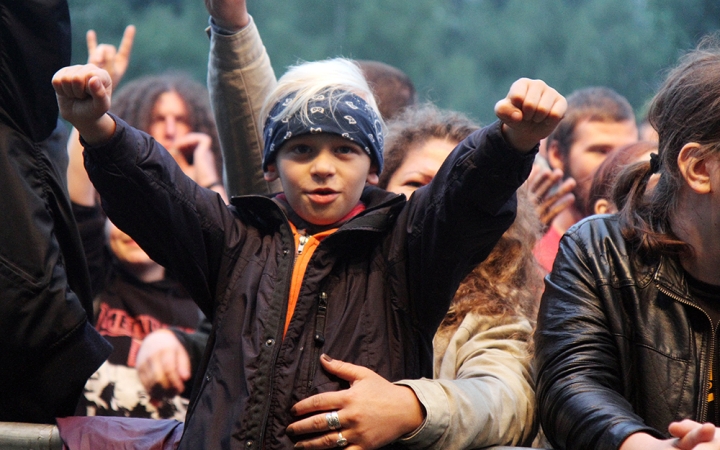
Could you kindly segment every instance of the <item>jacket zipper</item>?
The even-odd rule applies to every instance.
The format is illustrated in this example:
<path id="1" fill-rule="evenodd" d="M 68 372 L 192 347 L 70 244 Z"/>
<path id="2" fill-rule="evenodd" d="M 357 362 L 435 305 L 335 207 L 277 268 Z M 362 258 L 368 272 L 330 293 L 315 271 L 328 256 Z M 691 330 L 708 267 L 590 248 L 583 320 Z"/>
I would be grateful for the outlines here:
<path id="1" fill-rule="evenodd" d="M 264 442 L 265 432 L 270 413 L 271 400 L 274 392 L 274 377 L 277 359 L 279 355 L 282 342 L 282 330 L 280 336 L 281 337 L 276 336 L 270 367 L 270 373 L 268 395 L 265 401 L 265 406 L 263 414 L 258 442 L 260 448 L 264 448 Z M 292 282 L 292 276 L 297 258 L 297 256 L 302 250 L 302 246 L 296 251 L 294 253 L 293 264 L 290 265 L 290 273 L 287 278 L 286 293 L 284 300 L 284 310 L 287 314 L 288 302 L 288 297 L 290 290 L 290 286 Z M 307 241 L 307 237 L 302 244 L 303 246 Z M 292 244 L 294 248 L 294 239 L 292 239 Z M 284 324 L 284 317 L 281 323 Z M 246 445 L 246 449 L 251 446 Z"/>
<path id="2" fill-rule="evenodd" d="M 656 284 L 657 290 L 683 304 L 687 305 L 702 312 L 707 318 L 711 325 L 712 330 L 711 335 L 709 353 L 709 368 L 714 371 L 715 333 L 711 317 L 700 307 L 669 291 L 659 284 Z M 703 422 L 707 421 L 708 409 L 708 403 L 707 399 L 708 395 L 708 386 L 707 371 L 706 369 L 702 375 L 701 406 L 700 414 L 697 421 Z M 718 374 L 713 374 L 714 379 Z"/>
<path id="3" fill-rule="evenodd" d="M 307 388 L 309 389 L 312 387 L 313 377 L 317 367 L 317 362 L 319 350 L 323 345 L 325 341 L 324 333 L 327 308 L 327 295 L 324 291 L 318 294 L 318 311 L 315 324 L 315 330 L 313 338 L 314 343 L 311 355 L 310 366 L 308 377 Z M 298 230 L 299 235 L 298 246 L 295 258 L 296 262 L 298 256 L 302 254 L 305 246 L 309 240 L 305 230 Z"/>
<path id="4" fill-rule="evenodd" d="M 321 292 L 318 296 L 318 310 L 315 323 L 314 342 L 313 350 L 310 363 L 310 372 L 309 372 L 307 388 L 310 389 L 312 386 L 314 375 L 317 368 L 320 348 L 324 345 L 325 341 L 324 333 L 326 320 L 328 302 L 327 299 L 327 295 L 325 292 Z"/>
<path id="5" fill-rule="evenodd" d="M 298 230 L 299 235 L 300 233 L 299 239 L 299 243 L 298 248 L 296 254 L 295 260 L 297 260 L 297 255 L 298 255 L 302 254 L 304 247 L 309 240 L 309 237 L 305 235 L 305 230 Z"/>

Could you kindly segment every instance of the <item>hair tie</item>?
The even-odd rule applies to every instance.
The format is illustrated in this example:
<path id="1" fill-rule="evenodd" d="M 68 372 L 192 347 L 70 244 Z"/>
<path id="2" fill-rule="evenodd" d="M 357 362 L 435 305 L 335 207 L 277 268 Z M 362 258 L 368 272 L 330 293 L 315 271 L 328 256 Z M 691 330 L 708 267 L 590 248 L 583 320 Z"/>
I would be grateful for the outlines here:
<path id="1" fill-rule="evenodd" d="M 656 153 L 651 153 L 650 156 L 650 172 L 651 174 L 658 173 L 660 169 L 660 159 L 658 154 Z"/>

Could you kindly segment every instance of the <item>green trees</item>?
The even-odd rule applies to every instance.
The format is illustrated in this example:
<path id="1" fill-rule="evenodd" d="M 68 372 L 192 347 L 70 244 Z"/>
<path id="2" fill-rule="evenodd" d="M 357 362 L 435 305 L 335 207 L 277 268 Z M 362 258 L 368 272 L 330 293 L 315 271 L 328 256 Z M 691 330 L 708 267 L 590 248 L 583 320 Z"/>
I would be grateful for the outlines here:
<path id="1" fill-rule="evenodd" d="M 637 110 L 641 110 L 654 91 L 663 69 L 673 63 L 680 52 L 694 45 L 700 36 L 720 26 L 720 6 L 714 0 L 366 0 L 250 0 L 249 8 L 260 29 L 277 73 L 282 74 L 286 66 L 301 60 L 312 60 L 340 55 L 360 59 L 376 59 L 399 67 L 413 79 L 422 99 L 430 99 L 442 107 L 460 110 L 485 122 L 493 120 L 493 104 L 506 93 L 511 82 L 522 76 L 543 79 L 566 94 L 577 88 L 590 85 L 607 85 L 625 95 Z M 174 69 L 187 71 L 201 81 L 205 77 L 208 43 L 204 30 L 208 18 L 201 0 L 70 0 L 74 32 L 74 62 L 83 62 L 87 58 L 83 32 L 92 27 L 97 31 L 101 42 L 118 43 L 125 25 L 133 22 L 138 31 L 128 78 Z"/>

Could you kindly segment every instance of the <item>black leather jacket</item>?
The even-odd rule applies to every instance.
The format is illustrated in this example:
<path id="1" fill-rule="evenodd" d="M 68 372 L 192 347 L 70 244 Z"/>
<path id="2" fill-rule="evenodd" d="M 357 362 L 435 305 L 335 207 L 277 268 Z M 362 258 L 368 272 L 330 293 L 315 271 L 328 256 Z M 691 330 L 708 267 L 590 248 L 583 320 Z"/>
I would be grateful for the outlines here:
<path id="1" fill-rule="evenodd" d="M 663 257 L 658 261 L 642 261 L 623 238 L 616 216 L 594 216 L 582 221 L 570 229 L 562 240 L 552 273 L 547 278 L 535 335 L 536 351 L 534 364 L 537 380 L 537 397 L 542 428 L 555 449 L 617 449 L 630 434 L 642 431 L 660 438 L 668 438 L 667 427 L 670 422 L 686 418 L 704 422 L 708 415 L 708 376 L 716 346 L 710 319 L 704 311 L 692 302 L 681 265 L 673 258 Z"/>

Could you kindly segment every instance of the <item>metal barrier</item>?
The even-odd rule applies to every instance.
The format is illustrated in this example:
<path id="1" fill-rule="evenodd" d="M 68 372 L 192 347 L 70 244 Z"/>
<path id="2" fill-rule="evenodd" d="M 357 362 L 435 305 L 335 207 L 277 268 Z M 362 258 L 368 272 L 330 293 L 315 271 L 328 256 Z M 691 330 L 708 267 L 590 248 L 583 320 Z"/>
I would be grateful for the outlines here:
<path id="1" fill-rule="evenodd" d="M 0 422 L 0 450 L 62 450 L 63 444 L 57 426 L 46 424 L 38 424 L 7 422 Z"/>
<path id="2" fill-rule="evenodd" d="M 60 437 L 58 429 L 56 425 L 7 422 L 0 422 L 0 450 L 63 450 L 63 443 Z M 484 450 L 521 450 L 526 447 L 516 447 L 496 446 Z"/>

